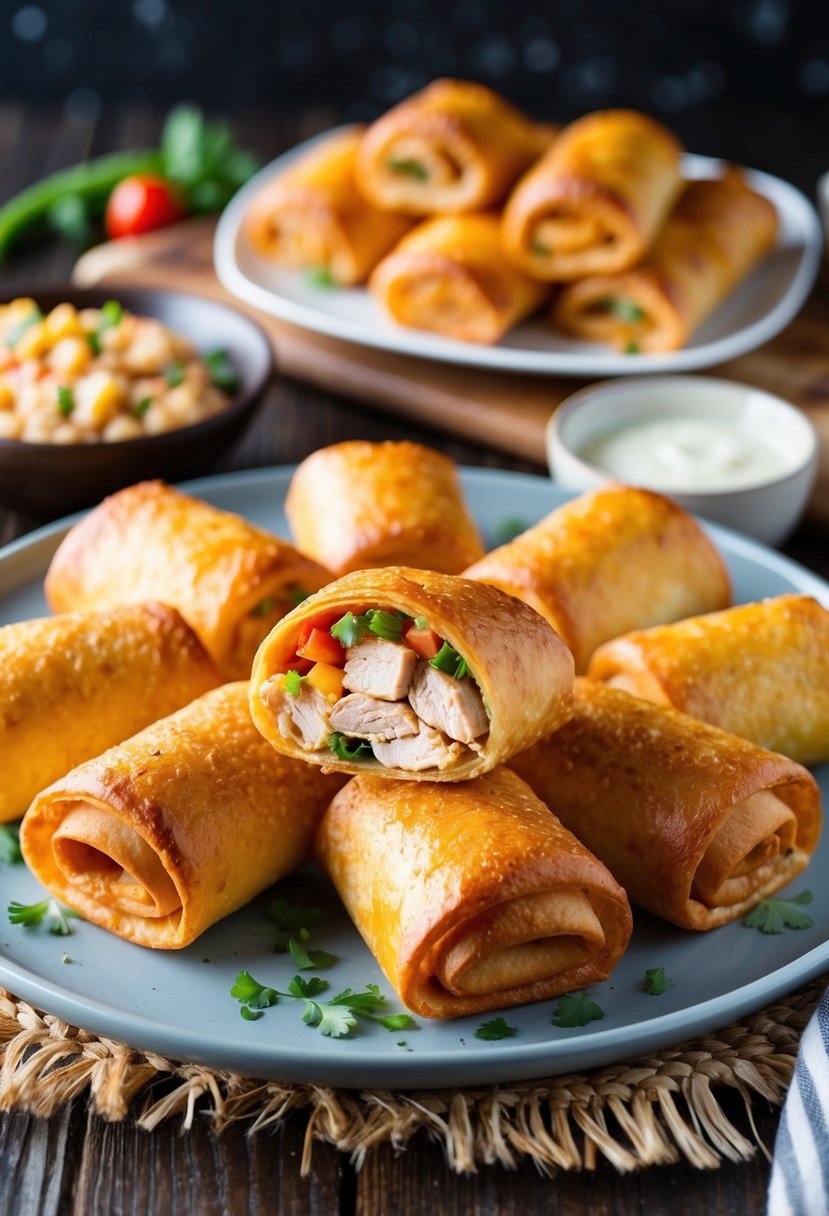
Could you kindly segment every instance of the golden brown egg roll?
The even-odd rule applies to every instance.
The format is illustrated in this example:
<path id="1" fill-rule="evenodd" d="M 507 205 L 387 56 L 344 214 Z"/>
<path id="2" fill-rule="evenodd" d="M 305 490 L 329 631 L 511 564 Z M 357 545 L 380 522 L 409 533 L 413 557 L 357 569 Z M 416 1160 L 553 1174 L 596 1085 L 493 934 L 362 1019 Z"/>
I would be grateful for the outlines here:
<path id="1" fill-rule="evenodd" d="M 361 142 L 357 160 L 357 180 L 362 193 L 376 206 L 417 215 L 477 211 L 499 203 L 519 176 L 552 143 L 558 128 L 533 122 L 496 93 L 482 85 L 461 80 L 441 79 L 392 108 L 369 127 Z"/>
<path id="2" fill-rule="evenodd" d="M 367 775 L 353 779 L 334 799 L 324 817 L 316 842 L 317 857 L 332 879 L 352 919 L 404 1004 L 425 1017 L 453 1017 L 546 999 L 606 978 L 622 955 L 631 934 L 631 913 L 626 894 L 601 863 L 557 820 L 516 774 L 503 767 L 483 777 L 451 786 L 394 782 Z"/>
<path id="3" fill-rule="evenodd" d="M 373 443 L 354 440 L 316 450 L 298 468 L 291 481 L 284 508 L 297 547 L 339 576 L 354 569 L 396 565 L 419 567 L 446 573 L 458 573 L 484 554 L 481 538 L 464 502 L 456 465 L 450 458 L 430 448 L 409 441 Z"/>
<path id="4" fill-rule="evenodd" d="M 591 654 L 600 644 L 633 628 L 677 620 L 693 613 L 719 609 L 731 604 L 730 581 L 722 558 L 697 522 L 669 498 L 647 490 L 610 483 L 561 506 L 510 543 L 491 552 L 465 572 L 465 577 L 495 585 L 530 604 L 556 629 L 574 654 L 577 674 L 584 672 Z"/>
<path id="5" fill-rule="evenodd" d="M 435 332 L 447 338 L 484 344 L 494 344 L 512 327 L 539 307 L 546 295 L 545 287 L 514 268 L 501 250 L 498 218 L 494 215 L 474 214 L 455 217 L 436 217 L 419 225 L 377 266 L 370 279 L 370 291 L 396 322 L 405 326 Z"/>
<path id="6" fill-rule="evenodd" d="M 569 714 L 573 675 L 572 657 L 558 636 L 536 612 L 494 588 L 454 576 L 400 567 L 349 573 L 302 604 L 274 628 L 257 653 L 251 680 L 251 714 L 258 729 L 280 752 L 349 774 L 371 771 L 384 776 L 414 780 L 458 781 L 484 774 L 564 721 Z"/>
<path id="7" fill-rule="evenodd" d="M 314 835 L 326 806 L 343 782 L 280 755 L 265 743 L 249 719 L 247 682 L 220 687 L 79 767 L 39 795 L 25 816 L 21 830 L 21 847 L 28 866 L 49 892 L 93 922 L 134 943 L 164 950 L 185 947 L 216 921 L 230 914 L 285 874 L 308 861 Z"/>
<path id="8" fill-rule="evenodd" d="M 506 203 L 502 223 L 503 246 L 514 264 L 532 277 L 551 282 L 568 282 L 590 275 L 622 271 L 640 260 L 661 229 L 681 189 L 680 160 L 682 149 L 673 134 L 649 116 L 632 110 L 609 110 L 586 115 L 564 129 L 544 157 L 521 179 Z"/>
<path id="9" fill-rule="evenodd" d="M 301 598 L 330 581 L 331 573 L 296 551 L 291 545 L 241 518 L 182 493 L 160 481 L 147 481 L 127 488 L 106 499 L 69 531 L 50 564 L 45 584 L 46 598 L 53 611 L 100 612 L 120 604 L 159 600 L 175 606 L 198 635 L 226 678 L 248 677 L 255 650 L 271 628 Z"/>
<path id="10" fill-rule="evenodd" d="M 811 596 L 786 595 L 632 633 L 602 645 L 592 657 L 587 675 L 659 704 L 668 705 L 806 765 L 829 760 L 829 612 Z"/>
<path id="11" fill-rule="evenodd" d="M 357 152 L 364 129 L 360 127 L 335 133 L 320 141 L 256 193 L 246 219 L 246 232 L 253 248 L 264 257 L 290 268 L 300 270 L 327 271 L 334 283 L 342 287 L 362 283 L 376 264 L 412 224 L 407 217 L 374 207 L 357 189 L 355 171 Z"/>
<path id="12" fill-rule="evenodd" d="M 817 845 L 821 824 L 820 791 L 808 771 L 790 760 L 678 712 L 585 679 L 576 680 L 575 713 L 568 724 L 512 761 L 512 766 L 571 831 L 606 864 L 634 903 L 683 928 L 708 929 L 735 919 L 796 877 L 804 868 Z"/>
<path id="13" fill-rule="evenodd" d="M 749 273 L 774 244 L 778 223 L 775 208 L 769 200 L 751 190 L 737 171 L 718 179 L 691 182 L 685 189 L 677 205 L 643 262 L 621 274 L 598 273 L 566 287 L 553 306 L 553 323 L 569 334 L 590 341 L 606 342 L 631 353 L 651 353 L 678 349 Z"/>
<path id="14" fill-rule="evenodd" d="M 0 629 L 0 823 L 19 818 L 37 793 L 76 766 L 183 706 L 222 682 L 220 676 L 198 639 L 175 609 L 153 603 L 117 608 L 109 612 L 91 615 L 69 614 L 11 624 Z"/>

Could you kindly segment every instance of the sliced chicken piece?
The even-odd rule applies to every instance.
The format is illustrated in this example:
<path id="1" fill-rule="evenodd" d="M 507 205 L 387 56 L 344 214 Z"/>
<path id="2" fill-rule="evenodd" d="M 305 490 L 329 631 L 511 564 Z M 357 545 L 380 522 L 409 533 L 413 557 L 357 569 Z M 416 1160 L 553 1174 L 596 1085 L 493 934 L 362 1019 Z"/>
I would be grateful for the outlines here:
<path id="1" fill-rule="evenodd" d="M 308 750 L 316 751 L 325 747 L 331 730 L 330 721 L 331 705 L 319 691 L 303 681 L 298 696 L 293 696 L 284 688 L 284 677 L 276 675 L 267 680 L 262 686 L 260 694 L 262 701 L 274 715 L 280 734 L 295 741 Z"/>
<path id="2" fill-rule="evenodd" d="M 448 735 L 451 739 L 470 744 L 489 730 L 489 721 L 479 689 L 472 678 L 467 676 L 459 680 L 437 669 L 426 661 L 418 664 L 409 693 L 409 700 L 416 713 L 422 721 Z"/>
<path id="3" fill-rule="evenodd" d="M 385 640 L 377 637 L 365 639 L 347 649 L 345 666 L 344 687 L 352 692 L 361 693 L 387 701 L 400 701 L 407 695 L 417 661 L 415 653 L 406 644 Z"/>
<path id="4" fill-rule="evenodd" d="M 417 717 L 407 703 L 384 701 L 358 693 L 352 693 L 338 700 L 332 711 L 330 721 L 331 728 L 351 736 L 372 741 L 389 741 L 418 734 L 419 725 Z"/>
<path id="5" fill-rule="evenodd" d="M 397 767 L 411 772 L 434 768 L 442 770 L 452 766 L 466 749 L 457 742 L 448 743 L 438 731 L 421 722 L 418 734 L 386 742 L 372 741 L 372 751 L 379 762 L 387 767 Z"/>

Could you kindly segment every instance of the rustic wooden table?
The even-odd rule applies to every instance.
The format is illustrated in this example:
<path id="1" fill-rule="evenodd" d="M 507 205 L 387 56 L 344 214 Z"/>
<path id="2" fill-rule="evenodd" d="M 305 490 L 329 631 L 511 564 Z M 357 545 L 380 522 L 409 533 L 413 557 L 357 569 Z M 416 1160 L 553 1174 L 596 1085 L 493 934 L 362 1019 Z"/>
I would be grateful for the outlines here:
<path id="1" fill-rule="evenodd" d="M 376 1216 L 414 1214 L 496 1216 L 573 1216 L 671 1212 L 677 1216 L 726 1216 L 763 1211 L 769 1166 L 759 1151 L 754 1162 L 703 1173 L 685 1165 L 650 1169 L 638 1175 L 620 1176 L 603 1160 L 592 1173 L 543 1177 L 530 1165 L 511 1172 L 495 1166 L 461 1178 L 447 1169 L 441 1148 L 420 1137 L 400 1156 L 385 1146 L 372 1152 L 359 1173 L 333 1147 L 316 1145 L 310 1178 L 299 1177 L 305 1119 L 295 1114 L 277 1129 L 248 1137 L 235 1125 L 217 1137 L 204 1119 L 183 1137 L 174 1122 L 148 1134 L 125 1122 L 111 1125 L 87 1111 L 83 1096 L 47 1121 L 19 1113 L 0 1114 L 0 1216 L 252 1216 L 266 1213 Z M 319 446 L 348 438 L 412 438 L 441 448 L 462 463 L 542 472 L 537 468 L 393 419 L 285 379 L 276 386 L 243 443 L 223 460 L 220 470 L 296 462 Z M 35 113 L 0 105 L 0 162 L 3 197 L 52 170 L 110 149 L 155 143 L 160 128 L 157 113 L 133 107 L 72 116 L 52 109 Z M 234 126 L 242 142 L 268 158 L 331 122 L 329 112 L 277 118 L 258 113 L 234 115 Z M 74 251 L 53 245 L 22 252 L 0 270 L 0 297 L 68 280 L 75 255 Z M 806 524 L 786 547 L 786 552 L 825 575 L 829 575 L 829 555 L 824 534 Z M 43 522 L 0 510 L 0 545 Z M 772 1145 L 778 1115 L 759 1100 L 754 1108 L 758 1132 L 766 1145 Z"/>

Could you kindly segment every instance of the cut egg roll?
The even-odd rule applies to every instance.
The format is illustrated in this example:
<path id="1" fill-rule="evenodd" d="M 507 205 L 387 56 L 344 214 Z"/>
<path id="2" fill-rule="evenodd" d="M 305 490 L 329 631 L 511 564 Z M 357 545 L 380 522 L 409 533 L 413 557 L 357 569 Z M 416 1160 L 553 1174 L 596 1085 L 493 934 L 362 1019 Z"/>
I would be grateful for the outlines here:
<path id="1" fill-rule="evenodd" d="M 109 609 L 119 604 L 158 600 L 174 606 L 195 631 L 226 679 L 248 677 L 254 652 L 273 624 L 303 598 L 330 581 L 332 574 L 285 542 L 235 515 L 178 491 L 160 481 L 147 481 L 127 488 L 107 498 L 69 531 L 50 564 L 45 584 L 47 602 L 54 612 L 91 612 Z"/>
<path id="2" fill-rule="evenodd" d="M 512 767 L 575 835 L 605 863 L 634 903 L 682 928 L 706 930 L 739 917 L 801 873 L 817 845 L 821 824 L 820 792 L 809 771 L 786 758 L 668 708 L 658 706 L 602 684 L 582 679 L 576 681 L 575 712 L 567 725 L 513 760 Z"/>
<path id="3" fill-rule="evenodd" d="M 544 617 L 562 637 L 575 657 L 576 673 L 583 673 L 595 648 L 631 629 L 678 620 L 691 614 L 717 610 L 731 605 L 731 582 L 720 554 L 697 522 L 668 497 L 643 489 L 613 483 L 563 505 L 508 544 L 496 549 L 464 572 L 467 578 L 490 583 L 525 601 Z"/>
<path id="4" fill-rule="evenodd" d="M 486 86 L 461 80 L 440 79 L 392 108 L 369 127 L 361 141 L 357 162 L 357 178 L 361 191 L 375 206 L 420 216 L 476 211 L 500 203 L 519 176 L 552 143 L 558 128 L 534 122 Z"/>
<path id="5" fill-rule="evenodd" d="M 464 501 L 456 465 L 450 458 L 430 448 L 408 441 L 374 443 L 354 440 L 319 449 L 300 464 L 291 481 L 284 507 L 296 546 L 338 576 L 355 569 L 402 565 L 456 574 L 483 555 L 483 544 Z"/>
<path id="6" fill-rule="evenodd" d="M 356 777 L 335 797 L 325 815 L 315 844 L 318 859 L 333 881 L 353 921 L 404 1004 L 420 1016 L 448 1018 L 541 1000 L 606 979 L 623 953 L 631 934 L 632 920 L 627 895 L 602 864 L 551 813 L 520 778 L 504 767 L 489 774 L 457 785 L 407 784 L 370 776 Z"/>
<path id="7" fill-rule="evenodd" d="M 96 924 L 136 944 L 159 949 L 176 949 L 188 945 L 213 923 L 238 909 L 275 881 L 309 860 L 313 839 L 326 806 L 343 783 L 280 755 L 265 743 L 249 719 L 247 682 L 222 686 L 71 772 L 35 798 L 21 827 L 21 847 L 28 866 L 50 894 Z"/>
<path id="8" fill-rule="evenodd" d="M 671 131 L 646 115 L 632 110 L 611 110 L 588 114 L 563 129 L 544 157 L 521 179 L 506 203 L 502 221 L 503 246 L 515 265 L 534 278 L 550 282 L 568 282 L 596 274 L 609 274 L 632 267 L 641 259 L 660 231 L 681 189 L 680 164 L 682 149 Z"/>
<path id="9" fill-rule="evenodd" d="M 621 636 L 600 647 L 590 661 L 588 676 L 658 704 L 667 705 L 807 765 L 829 760 L 829 612 L 811 596 L 785 595 Z"/>
<path id="10" fill-rule="evenodd" d="M 430 331 L 456 340 L 488 344 L 496 343 L 507 331 L 539 307 L 547 294 L 544 285 L 537 283 L 510 264 L 501 249 L 499 223 L 495 215 L 477 214 L 454 217 L 434 217 L 411 231 L 375 269 L 368 284 L 373 295 L 397 323 L 408 327 Z"/>
<path id="11" fill-rule="evenodd" d="M 402 567 L 350 572 L 306 601 L 274 628 L 257 653 L 251 680 L 251 715 L 256 726 L 279 752 L 329 769 L 411 780 L 460 781 L 486 773 L 564 721 L 569 714 L 573 680 L 572 657 L 556 633 L 534 610 L 496 589 L 454 576 Z"/>
<path id="12" fill-rule="evenodd" d="M 337 286 L 353 286 L 364 281 L 375 265 L 412 225 L 408 218 L 373 206 L 358 190 L 355 179 L 355 165 L 363 127 L 335 133 L 320 140 L 255 195 L 246 219 L 246 232 L 251 245 L 261 256 L 288 268 L 326 274 Z"/>
<path id="13" fill-rule="evenodd" d="M 0 630 L 0 823 L 19 818 L 37 793 L 76 766 L 181 707 L 220 683 L 222 678 L 197 637 L 175 609 L 153 603 L 121 607 L 96 615 L 68 614 L 10 624 Z"/>
<path id="14" fill-rule="evenodd" d="M 751 190 L 740 173 L 733 170 L 718 180 L 702 180 L 689 183 L 669 219 L 642 263 L 620 274 L 594 273 L 567 287 L 558 297 L 553 308 L 553 323 L 572 336 L 589 341 L 604 342 L 631 353 L 652 353 L 679 349 L 775 244 L 778 223 L 775 208 L 768 199 Z"/>

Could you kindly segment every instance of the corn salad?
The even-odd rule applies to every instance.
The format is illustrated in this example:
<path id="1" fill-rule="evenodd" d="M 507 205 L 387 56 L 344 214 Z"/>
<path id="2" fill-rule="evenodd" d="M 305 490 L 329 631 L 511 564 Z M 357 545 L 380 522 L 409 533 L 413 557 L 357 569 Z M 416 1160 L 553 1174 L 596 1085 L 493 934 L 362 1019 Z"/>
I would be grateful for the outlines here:
<path id="1" fill-rule="evenodd" d="M 77 310 L 71 303 L 61 303 L 44 316 L 34 300 L 20 298 L 0 308 L 0 439 L 71 444 L 123 441 L 161 433 L 197 423 L 227 408 L 230 397 L 217 386 L 208 361 L 220 357 L 226 388 L 234 388 L 224 352 L 201 358 L 188 341 L 155 319 L 129 314 L 114 300 L 99 308 Z"/>

